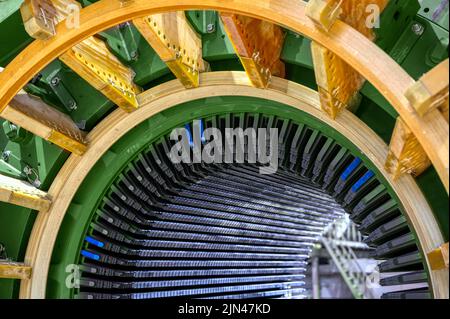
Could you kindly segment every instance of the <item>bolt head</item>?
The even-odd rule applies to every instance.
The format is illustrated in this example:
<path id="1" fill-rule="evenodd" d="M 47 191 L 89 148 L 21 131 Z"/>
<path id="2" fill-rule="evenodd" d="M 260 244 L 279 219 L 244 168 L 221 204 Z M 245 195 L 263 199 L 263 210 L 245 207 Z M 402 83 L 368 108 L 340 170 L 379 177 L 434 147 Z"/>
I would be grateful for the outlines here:
<path id="1" fill-rule="evenodd" d="M 58 77 L 54 77 L 53 79 L 52 77 L 51 83 L 54 87 L 55 86 L 59 84 L 60 80 Z"/>
<path id="2" fill-rule="evenodd" d="M 138 57 L 138 52 L 136 51 L 132 51 L 130 54 L 131 59 L 136 60 Z"/>
<path id="3" fill-rule="evenodd" d="M 208 24 L 207 27 L 207 32 L 210 33 L 211 33 L 215 31 L 215 25 L 213 24 Z"/>
<path id="4" fill-rule="evenodd" d="M 11 151 L 5 151 L 2 153 L 2 157 L 5 162 L 9 162 L 8 161 L 11 155 Z"/>
<path id="5" fill-rule="evenodd" d="M 71 110 L 75 110 L 77 109 L 77 105 L 75 101 L 74 100 L 70 100 L 68 103 L 68 105 Z"/>
<path id="6" fill-rule="evenodd" d="M 412 26 L 412 30 L 416 35 L 420 35 L 424 32 L 424 28 L 421 24 L 417 23 L 414 23 Z"/>

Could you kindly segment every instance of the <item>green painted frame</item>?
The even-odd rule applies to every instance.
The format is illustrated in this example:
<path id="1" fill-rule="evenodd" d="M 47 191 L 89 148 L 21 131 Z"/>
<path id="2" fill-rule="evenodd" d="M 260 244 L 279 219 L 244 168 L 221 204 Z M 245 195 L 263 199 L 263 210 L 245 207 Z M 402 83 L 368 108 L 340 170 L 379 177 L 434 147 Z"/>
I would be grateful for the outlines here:
<path id="1" fill-rule="evenodd" d="M 84 239 L 87 234 L 89 225 L 102 198 L 121 171 L 143 150 L 151 143 L 168 134 L 173 128 L 182 126 L 186 123 L 196 119 L 220 114 L 250 112 L 259 113 L 287 118 L 306 125 L 321 132 L 325 135 L 334 139 L 341 145 L 347 148 L 356 156 L 360 157 L 368 168 L 374 171 L 377 177 L 387 188 L 391 197 L 400 203 L 397 196 L 392 188 L 381 173 L 359 149 L 344 136 L 328 125 L 308 114 L 292 107 L 273 101 L 257 98 L 237 96 L 221 96 L 191 101 L 175 106 L 149 118 L 129 132 L 118 141 L 106 152 L 92 169 L 81 185 L 65 215 L 55 246 L 50 267 L 47 288 L 47 298 L 74 298 L 74 289 L 67 288 L 65 284 L 66 280 L 71 273 L 66 272 L 66 265 L 79 264 L 81 259 L 80 252 L 84 244 Z M 94 197 L 94 193 L 99 195 Z"/>

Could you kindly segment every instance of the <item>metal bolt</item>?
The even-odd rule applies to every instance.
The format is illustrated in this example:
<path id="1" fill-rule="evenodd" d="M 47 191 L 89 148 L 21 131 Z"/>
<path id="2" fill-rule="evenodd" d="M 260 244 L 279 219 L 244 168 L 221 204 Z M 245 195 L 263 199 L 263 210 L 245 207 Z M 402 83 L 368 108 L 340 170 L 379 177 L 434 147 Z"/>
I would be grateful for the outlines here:
<path id="1" fill-rule="evenodd" d="M 77 109 L 77 105 L 75 101 L 73 100 L 69 100 L 68 105 L 68 106 L 71 110 L 75 110 Z"/>
<path id="2" fill-rule="evenodd" d="M 23 169 L 23 173 L 27 176 L 28 180 L 31 184 L 37 188 L 39 188 L 41 185 L 41 181 L 39 180 L 37 172 L 31 167 L 28 165 L 26 165 Z"/>
<path id="3" fill-rule="evenodd" d="M 0 259 L 7 259 L 6 246 L 5 248 L 4 244 L 0 243 Z"/>
<path id="4" fill-rule="evenodd" d="M 131 53 L 130 51 L 130 56 L 132 60 L 136 60 L 138 57 L 138 52 L 136 51 L 132 51 Z"/>
<path id="5" fill-rule="evenodd" d="M 412 31 L 417 35 L 421 35 L 424 31 L 424 27 L 418 23 L 414 23 L 412 26 Z"/>
<path id="6" fill-rule="evenodd" d="M 208 24 L 207 27 L 207 32 L 210 33 L 211 33 L 215 31 L 215 25 L 213 24 Z"/>
<path id="7" fill-rule="evenodd" d="M 2 157 L 5 162 L 9 162 L 8 161 L 11 155 L 11 151 L 5 151 L 2 153 Z"/>
<path id="8" fill-rule="evenodd" d="M 12 123 L 10 123 L 10 126 L 11 130 L 17 130 L 18 128 L 16 124 Z"/>
<path id="9" fill-rule="evenodd" d="M 28 165 L 23 168 L 23 172 L 27 175 L 31 175 L 32 174 L 32 170 L 31 167 L 29 167 Z"/>
<path id="10" fill-rule="evenodd" d="M 54 77 L 53 79 L 52 77 L 51 83 L 54 87 L 55 86 L 59 84 L 60 80 L 58 77 Z"/>

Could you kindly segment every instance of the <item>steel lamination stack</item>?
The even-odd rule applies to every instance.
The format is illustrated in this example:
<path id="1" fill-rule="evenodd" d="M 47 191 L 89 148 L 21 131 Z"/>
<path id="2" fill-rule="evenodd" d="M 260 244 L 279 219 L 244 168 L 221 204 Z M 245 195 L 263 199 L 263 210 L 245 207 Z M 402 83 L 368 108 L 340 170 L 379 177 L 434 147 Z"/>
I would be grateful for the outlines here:
<path id="1" fill-rule="evenodd" d="M 0 109 L 2 128 L 0 140 L 0 298 L 46 298 L 131 299 L 183 297 L 208 298 L 309 298 L 305 282 L 313 246 L 318 243 L 329 225 L 348 214 L 371 249 L 371 258 L 378 260 L 379 284 L 386 288 L 381 298 L 448 298 L 448 170 L 448 2 L 327 0 L 293 1 L 221 1 L 172 0 L 157 4 L 145 1 L 8 0 L 0 2 Z M 261 174 L 261 165 L 235 153 L 212 163 L 175 163 L 169 155 L 175 142 L 169 137 L 175 128 L 184 128 L 190 137 L 216 127 L 225 146 L 226 129 L 278 129 L 277 171 L 273 174 Z M 205 149 L 207 140 L 190 141 L 189 154 Z"/>

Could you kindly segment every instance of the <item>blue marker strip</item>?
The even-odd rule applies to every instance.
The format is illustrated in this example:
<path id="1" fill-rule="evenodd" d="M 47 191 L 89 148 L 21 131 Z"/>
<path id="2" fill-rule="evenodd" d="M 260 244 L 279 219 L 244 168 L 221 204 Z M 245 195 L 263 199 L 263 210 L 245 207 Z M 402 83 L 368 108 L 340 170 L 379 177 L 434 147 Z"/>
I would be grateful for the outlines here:
<path id="1" fill-rule="evenodd" d="M 87 242 L 96 246 L 102 248 L 104 247 L 104 243 L 101 242 L 89 236 L 88 235 L 85 239 Z"/>
<path id="2" fill-rule="evenodd" d="M 190 125 L 188 124 L 186 124 L 185 127 L 189 140 L 189 144 L 192 148 L 194 145 L 193 138 Z"/>
<path id="3" fill-rule="evenodd" d="M 355 158 L 352 163 L 348 166 L 342 174 L 341 177 L 341 179 L 345 181 L 350 175 L 358 166 L 361 162 L 361 159 L 359 158 Z"/>
<path id="4" fill-rule="evenodd" d="M 84 250 L 82 250 L 81 253 L 81 255 L 87 258 L 92 259 L 97 261 L 100 260 L 100 256 L 92 253 L 88 251 Z"/>
<path id="5" fill-rule="evenodd" d="M 206 139 L 204 135 L 204 127 L 203 120 L 199 120 L 200 122 L 199 128 L 201 139 L 202 144 L 206 143 Z"/>
<path id="6" fill-rule="evenodd" d="M 351 190 L 352 192 L 356 192 L 369 180 L 375 175 L 374 172 L 373 172 L 369 170 L 369 171 L 364 174 L 352 187 Z"/>

